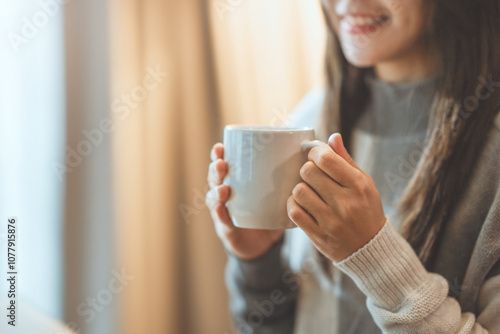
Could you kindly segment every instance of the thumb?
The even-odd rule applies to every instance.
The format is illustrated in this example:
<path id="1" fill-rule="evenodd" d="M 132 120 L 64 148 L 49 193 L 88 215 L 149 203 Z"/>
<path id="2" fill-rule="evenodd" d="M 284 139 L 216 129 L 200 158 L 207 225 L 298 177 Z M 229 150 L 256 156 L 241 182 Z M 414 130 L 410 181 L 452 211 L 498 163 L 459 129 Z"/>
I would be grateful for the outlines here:
<path id="1" fill-rule="evenodd" d="M 333 133 L 329 138 L 328 143 L 333 150 L 352 166 L 358 169 L 360 169 L 359 168 L 348 153 L 343 143 L 342 136 L 338 133 Z"/>

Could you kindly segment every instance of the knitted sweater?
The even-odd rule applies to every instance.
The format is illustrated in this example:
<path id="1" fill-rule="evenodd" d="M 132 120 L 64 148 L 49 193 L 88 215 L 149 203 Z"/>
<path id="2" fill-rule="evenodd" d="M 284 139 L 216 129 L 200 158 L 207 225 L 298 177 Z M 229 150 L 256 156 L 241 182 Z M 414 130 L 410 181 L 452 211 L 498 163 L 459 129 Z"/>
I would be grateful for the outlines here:
<path id="1" fill-rule="evenodd" d="M 500 115 L 496 120 L 475 169 L 456 209 L 446 224 L 435 253 L 432 268 L 425 268 L 409 244 L 397 231 L 401 222 L 395 214 L 394 203 L 399 197 L 411 177 L 423 149 L 431 102 L 436 83 L 434 78 L 417 83 L 389 84 L 369 77 L 371 97 L 365 112 L 355 128 L 351 153 L 355 162 L 373 178 L 381 196 L 387 220 L 385 225 L 373 239 L 345 260 L 335 264 L 331 278 L 323 269 L 316 251 L 306 235 L 298 228 L 287 230 L 285 237 L 260 258 L 250 261 L 243 261 L 230 254 L 226 269 L 226 280 L 231 300 L 231 307 L 238 333 L 306 333 L 310 334 L 335 333 L 500 333 Z M 298 105 L 294 114 L 293 125 L 317 127 L 325 94 L 320 91 L 313 91 Z"/>

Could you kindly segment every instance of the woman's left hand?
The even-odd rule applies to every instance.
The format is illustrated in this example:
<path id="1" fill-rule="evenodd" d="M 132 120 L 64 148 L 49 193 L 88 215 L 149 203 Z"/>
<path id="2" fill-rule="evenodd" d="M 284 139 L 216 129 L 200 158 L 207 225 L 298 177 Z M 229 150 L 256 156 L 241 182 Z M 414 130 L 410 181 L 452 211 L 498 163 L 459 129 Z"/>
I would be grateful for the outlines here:
<path id="1" fill-rule="evenodd" d="M 386 220 L 378 191 L 371 177 L 361 170 L 354 162 L 345 149 L 341 136 L 336 133 L 330 137 L 329 144 L 335 152 L 319 147 L 315 147 L 310 150 L 308 157 L 310 161 L 304 164 L 300 171 L 303 181 L 295 187 L 287 203 L 287 209 L 290 219 L 306 233 L 319 251 L 332 261 L 338 262 L 343 260 L 370 241 L 383 226 Z"/>

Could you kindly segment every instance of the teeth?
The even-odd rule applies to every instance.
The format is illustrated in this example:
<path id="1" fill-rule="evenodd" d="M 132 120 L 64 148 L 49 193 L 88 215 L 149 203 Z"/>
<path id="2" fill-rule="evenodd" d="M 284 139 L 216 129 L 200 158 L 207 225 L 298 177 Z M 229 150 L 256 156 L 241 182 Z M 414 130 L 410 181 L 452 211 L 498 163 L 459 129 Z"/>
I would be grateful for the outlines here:
<path id="1" fill-rule="evenodd" d="M 351 16 L 347 15 L 349 16 L 345 16 L 345 19 L 349 24 L 359 26 L 366 26 L 373 25 L 384 22 L 387 18 L 383 16 L 379 17 L 375 17 L 357 16 Z"/>

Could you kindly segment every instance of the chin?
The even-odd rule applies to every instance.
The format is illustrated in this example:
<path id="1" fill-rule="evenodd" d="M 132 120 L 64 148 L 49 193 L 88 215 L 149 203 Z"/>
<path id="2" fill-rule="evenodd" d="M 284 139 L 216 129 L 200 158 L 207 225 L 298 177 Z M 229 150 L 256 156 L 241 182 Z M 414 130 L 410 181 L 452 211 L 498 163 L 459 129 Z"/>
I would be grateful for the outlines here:
<path id="1" fill-rule="evenodd" d="M 354 54 L 344 53 L 347 60 L 353 66 L 362 68 L 373 67 L 377 63 L 377 59 L 374 57 L 370 55 L 362 54 Z"/>
<path id="2" fill-rule="evenodd" d="M 376 50 L 368 46 L 362 48 L 358 47 L 354 47 L 349 44 L 342 44 L 342 51 L 345 56 L 346 60 L 352 65 L 358 67 L 364 68 L 368 67 L 372 67 L 383 58 L 383 54 L 380 50 Z"/>

